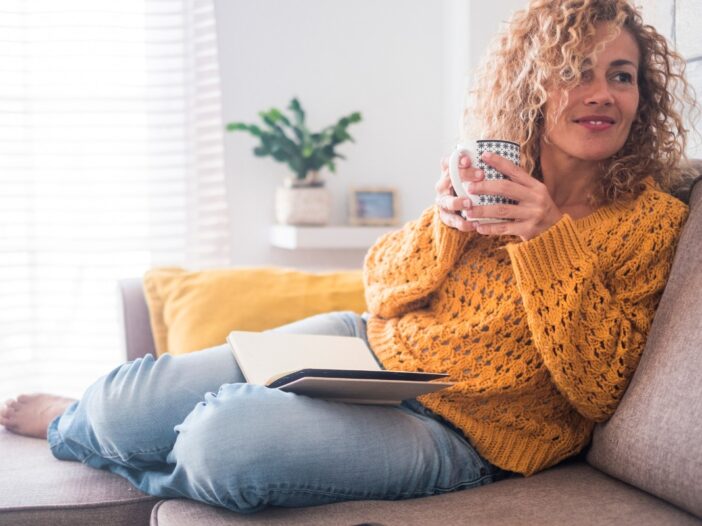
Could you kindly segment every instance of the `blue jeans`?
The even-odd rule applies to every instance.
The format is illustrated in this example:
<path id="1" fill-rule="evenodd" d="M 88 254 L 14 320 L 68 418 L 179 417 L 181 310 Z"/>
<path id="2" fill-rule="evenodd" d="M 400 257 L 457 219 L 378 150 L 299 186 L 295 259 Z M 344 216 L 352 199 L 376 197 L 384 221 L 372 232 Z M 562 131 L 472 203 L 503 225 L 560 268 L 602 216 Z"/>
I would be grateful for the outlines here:
<path id="1" fill-rule="evenodd" d="M 295 507 L 358 499 L 400 499 L 436 494 L 490 483 L 508 474 L 483 459 L 462 436 L 414 400 L 398 406 L 366 406 L 331 402 L 246 383 L 227 345 L 181 356 L 165 355 L 155 360 L 151 354 L 120 366 L 88 388 L 81 400 L 72 404 L 48 426 L 48 439 L 52 452 L 59 459 L 77 461 L 121 475 L 145 493 L 163 497 L 184 497 L 241 512 L 252 512 L 270 505 Z M 344 312 L 315 316 L 274 330 L 293 333 L 332 334 L 365 337 L 365 321 L 357 314 Z"/>

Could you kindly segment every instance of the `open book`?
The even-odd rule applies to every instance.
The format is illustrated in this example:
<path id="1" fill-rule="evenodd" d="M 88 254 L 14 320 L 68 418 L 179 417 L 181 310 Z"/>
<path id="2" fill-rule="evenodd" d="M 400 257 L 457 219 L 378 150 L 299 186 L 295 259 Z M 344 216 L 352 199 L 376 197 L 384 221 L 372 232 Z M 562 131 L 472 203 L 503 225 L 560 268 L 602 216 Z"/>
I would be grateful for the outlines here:
<path id="1" fill-rule="evenodd" d="M 274 332 L 255 332 L 235 331 L 230 333 L 227 339 L 236 360 L 248 383 L 266 386 L 309 396 L 320 397 L 336 401 L 367 404 L 399 404 L 402 400 L 412 398 L 448 387 L 454 383 L 435 381 L 448 376 L 443 373 L 383 371 L 372 353 L 361 338 L 338 336 L 289 334 Z"/>

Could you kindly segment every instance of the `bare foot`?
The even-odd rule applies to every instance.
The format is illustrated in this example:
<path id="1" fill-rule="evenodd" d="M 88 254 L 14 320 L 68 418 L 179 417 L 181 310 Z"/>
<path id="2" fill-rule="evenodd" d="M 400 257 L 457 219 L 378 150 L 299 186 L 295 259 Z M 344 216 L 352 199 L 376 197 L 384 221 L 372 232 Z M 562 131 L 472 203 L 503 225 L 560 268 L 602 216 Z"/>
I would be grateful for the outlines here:
<path id="1" fill-rule="evenodd" d="M 0 422 L 8 431 L 27 436 L 41 438 L 46 438 L 48 425 L 54 418 L 62 413 L 75 400 L 48 394 L 32 394 L 30 395 L 20 395 L 17 400 L 11 399 L 6 401 L 4 406 L 0 410 Z"/>

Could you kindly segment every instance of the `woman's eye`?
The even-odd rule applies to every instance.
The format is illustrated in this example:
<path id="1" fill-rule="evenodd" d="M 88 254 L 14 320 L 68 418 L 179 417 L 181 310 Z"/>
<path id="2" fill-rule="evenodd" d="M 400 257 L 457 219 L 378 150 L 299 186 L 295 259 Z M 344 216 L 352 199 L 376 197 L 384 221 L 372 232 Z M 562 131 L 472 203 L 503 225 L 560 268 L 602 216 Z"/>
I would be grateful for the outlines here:
<path id="1" fill-rule="evenodd" d="M 616 73 L 613 77 L 616 81 L 626 83 L 633 83 L 633 75 L 629 73 L 625 72 L 618 72 L 620 73 Z"/>

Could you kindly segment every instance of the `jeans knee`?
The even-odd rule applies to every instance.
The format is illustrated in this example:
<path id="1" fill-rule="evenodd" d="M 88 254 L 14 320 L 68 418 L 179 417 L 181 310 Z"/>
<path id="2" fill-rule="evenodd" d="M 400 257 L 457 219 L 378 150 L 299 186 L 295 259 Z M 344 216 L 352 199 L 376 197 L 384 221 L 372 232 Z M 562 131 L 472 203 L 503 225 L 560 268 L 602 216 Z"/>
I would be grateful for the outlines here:
<path id="1" fill-rule="evenodd" d="M 116 368 L 89 387 L 84 396 L 81 403 L 97 440 L 106 452 L 123 450 L 126 444 L 134 440 L 135 432 L 143 428 L 152 418 L 147 414 L 153 401 L 142 395 L 140 383 L 156 361 L 152 355 L 147 355 L 132 362 L 126 363 Z"/>
<path id="2" fill-rule="evenodd" d="M 348 336 L 359 337 L 366 340 L 366 323 L 363 317 L 352 311 L 333 311 L 315 315 L 272 329 L 275 332 L 327 335 Z"/>
<path id="3" fill-rule="evenodd" d="M 228 384 L 216 394 L 207 394 L 204 402 L 198 404 L 182 424 L 176 427 L 178 436 L 168 461 L 176 464 L 176 468 L 186 479 L 195 499 L 243 512 L 257 511 L 267 505 L 267 487 L 275 482 L 276 462 L 288 445 L 279 434 L 270 432 L 258 425 L 260 421 L 276 422 L 276 417 L 271 412 L 271 405 L 281 404 L 279 398 L 293 395 L 248 384 Z M 250 418 L 252 414 L 262 416 L 258 421 Z"/>

